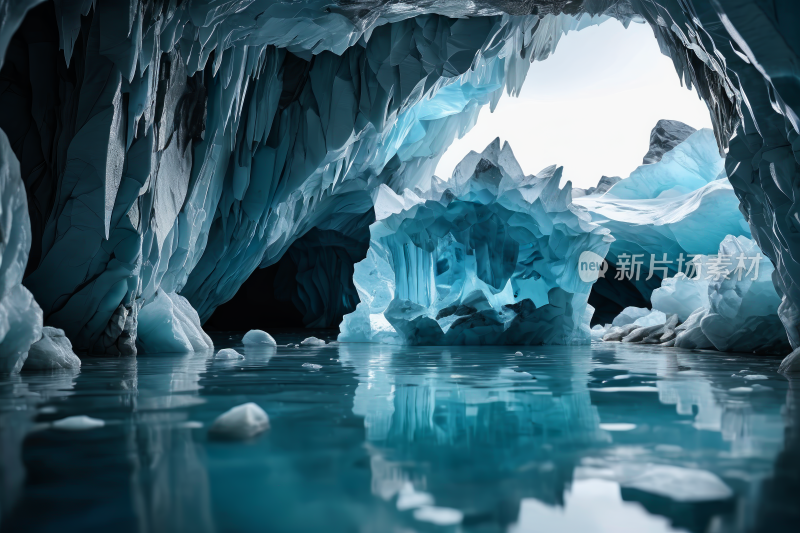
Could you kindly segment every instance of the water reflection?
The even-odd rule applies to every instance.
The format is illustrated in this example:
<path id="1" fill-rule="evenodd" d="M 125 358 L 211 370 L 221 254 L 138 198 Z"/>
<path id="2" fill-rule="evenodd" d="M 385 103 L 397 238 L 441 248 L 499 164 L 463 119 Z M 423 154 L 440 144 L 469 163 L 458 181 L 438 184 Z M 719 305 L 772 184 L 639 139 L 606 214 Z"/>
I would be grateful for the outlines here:
<path id="1" fill-rule="evenodd" d="M 28 375 L 0 378 L 0 528 L 11 531 L 51 529 L 56 521 L 67 530 L 212 531 L 509 531 L 790 531 L 799 518 L 792 498 L 800 488 L 800 386 L 774 373 L 777 360 L 626 346 L 539 348 L 516 357 L 509 348 L 418 348 L 339 344 L 319 348 L 245 347 L 227 338 L 215 340 L 217 348 L 232 347 L 246 356 L 244 360 L 214 360 L 212 353 L 87 361 L 81 373 L 57 376 Z M 217 415 L 245 401 L 255 401 L 269 413 L 273 429 L 254 440 L 240 443 L 207 441 L 206 430 Z M 46 427 L 49 421 L 81 413 L 107 421 L 105 428 L 69 434 Z M 278 337 L 280 344 L 300 339 Z"/>

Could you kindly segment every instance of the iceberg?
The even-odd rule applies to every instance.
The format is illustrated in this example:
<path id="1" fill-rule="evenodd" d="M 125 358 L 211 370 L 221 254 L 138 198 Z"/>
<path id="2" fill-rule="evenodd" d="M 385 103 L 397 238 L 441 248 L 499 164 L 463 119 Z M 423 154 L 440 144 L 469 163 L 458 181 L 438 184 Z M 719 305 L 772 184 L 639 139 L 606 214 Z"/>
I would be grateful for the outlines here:
<path id="1" fill-rule="evenodd" d="M 433 177 L 428 189 L 405 190 L 402 197 L 383 185 L 376 193 L 376 222 L 370 226 L 371 241 L 366 259 L 356 265 L 354 282 L 361 300 L 355 311 L 343 319 L 339 341 L 396 343 L 426 345 L 489 344 L 527 345 L 542 344 L 582 344 L 590 342 L 589 321 L 592 311 L 586 303 L 595 277 L 586 282 L 578 271 L 582 254 L 589 253 L 602 261 L 612 240 L 607 231 L 590 222 L 584 211 L 571 206 L 571 187 L 560 188 L 561 168 L 549 167 L 535 176 L 524 176 L 509 145 L 496 139 L 481 153 L 470 152 L 456 168 L 449 182 Z"/>

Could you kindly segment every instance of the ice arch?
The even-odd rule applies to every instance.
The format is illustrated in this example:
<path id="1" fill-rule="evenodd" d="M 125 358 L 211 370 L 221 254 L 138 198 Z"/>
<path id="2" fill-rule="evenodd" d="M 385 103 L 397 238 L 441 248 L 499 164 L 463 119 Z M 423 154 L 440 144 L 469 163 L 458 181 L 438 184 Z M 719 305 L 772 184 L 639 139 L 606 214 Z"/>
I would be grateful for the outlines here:
<path id="1" fill-rule="evenodd" d="M 77 349 L 127 354 L 136 334 L 138 310 L 161 292 L 182 294 L 204 319 L 232 295 L 255 268 L 275 263 L 296 240 L 312 229 L 341 232 L 371 208 L 369 191 L 384 183 L 399 191 L 430 171 L 456 134 L 470 127 L 480 106 L 496 102 L 505 88 L 512 94 L 521 84 L 531 60 L 547 57 L 564 32 L 610 17 L 647 22 L 684 82 L 696 87 L 712 113 L 717 144 L 727 155 L 726 167 L 757 242 L 777 267 L 776 286 L 783 296 L 782 315 L 793 345 L 800 343 L 799 215 L 795 200 L 800 96 L 797 67 L 799 9 L 792 0 L 572 0 L 388 3 L 253 0 L 141 1 L 86 0 L 45 2 L 0 0 L 0 58 L 5 58 L 0 123 L 20 164 L 31 216 L 31 255 L 24 282 L 43 309 L 45 323 L 64 328 Z"/>

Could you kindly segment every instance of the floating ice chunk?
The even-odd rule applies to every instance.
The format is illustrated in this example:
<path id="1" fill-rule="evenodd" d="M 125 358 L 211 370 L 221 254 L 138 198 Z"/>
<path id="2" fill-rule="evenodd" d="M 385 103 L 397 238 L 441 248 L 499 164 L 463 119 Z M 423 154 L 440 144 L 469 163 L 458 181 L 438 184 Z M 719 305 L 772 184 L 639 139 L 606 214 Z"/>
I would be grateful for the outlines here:
<path id="1" fill-rule="evenodd" d="M 637 425 L 632 423 L 600 423 L 599 428 L 606 431 L 617 431 L 621 432 L 630 431 L 636 429 Z"/>
<path id="2" fill-rule="evenodd" d="M 302 364 L 302 367 L 307 368 L 314 371 L 322 369 L 322 365 L 310 363 L 306 363 Z"/>
<path id="3" fill-rule="evenodd" d="M 434 502 L 433 496 L 424 492 L 417 492 L 411 483 L 407 482 L 404 483 L 399 492 L 396 506 L 399 511 L 403 511 L 417 508 L 425 506 L 432 506 Z"/>
<path id="4" fill-rule="evenodd" d="M 45 370 L 71 368 L 80 368 L 82 362 L 72 350 L 72 346 L 69 340 L 65 335 L 63 330 L 45 326 L 42 330 L 42 339 L 32 344 L 23 367 L 24 370 Z"/>
<path id="5" fill-rule="evenodd" d="M 428 506 L 424 506 L 414 510 L 414 518 L 417 520 L 432 523 L 436 525 L 443 526 L 455 525 L 460 524 L 463 520 L 463 513 L 455 509 L 443 507 Z"/>
<path id="6" fill-rule="evenodd" d="M 729 392 L 734 393 L 749 393 L 753 391 L 754 389 L 750 387 L 736 387 L 729 389 Z"/>
<path id="7" fill-rule="evenodd" d="M 622 327 L 634 323 L 637 319 L 648 316 L 651 312 L 651 310 L 646 308 L 627 307 L 612 321 L 612 326 L 617 327 Z"/>
<path id="8" fill-rule="evenodd" d="M 763 375 L 754 374 L 752 375 L 747 375 L 743 377 L 745 378 L 743 379 L 752 381 L 755 380 L 766 380 L 770 379 L 767 376 Z"/>
<path id="9" fill-rule="evenodd" d="M 303 346 L 323 346 L 327 344 L 324 340 L 316 338 L 317 337 L 311 337 L 304 339 L 300 344 Z"/>
<path id="10" fill-rule="evenodd" d="M 221 438 L 242 440 L 250 438 L 270 428 L 269 417 L 265 411 L 255 403 L 249 402 L 232 408 L 219 416 L 214 422 L 209 430 L 209 435 Z"/>
<path id="11" fill-rule="evenodd" d="M 246 359 L 243 355 L 239 353 L 235 350 L 230 348 L 220 349 L 215 355 L 214 358 L 216 360 L 237 360 Z"/>
<path id="12" fill-rule="evenodd" d="M 98 419 L 89 417 L 85 415 L 80 415 L 76 416 L 72 416 L 52 422 L 52 427 L 56 429 L 68 431 L 79 431 L 92 429 L 102 427 L 105 425 L 105 421 Z"/>
<path id="13" fill-rule="evenodd" d="M 264 331 L 260 330 L 249 330 L 244 336 L 242 340 L 244 345 L 260 345 L 277 346 L 276 342 L 271 335 Z"/>
<path id="14" fill-rule="evenodd" d="M 518 351 L 513 354 L 516 356 L 523 356 L 523 353 L 519 351 Z"/>
<path id="15" fill-rule="evenodd" d="M 691 502 L 714 501 L 727 499 L 733 496 L 733 490 L 713 473 L 703 470 L 664 465 L 648 465 L 643 472 L 619 483 L 624 487 L 636 489 L 666 497 L 678 502 Z"/>
<path id="16" fill-rule="evenodd" d="M 501 368 L 499 375 L 501 379 L 514 380 L 519 380 L 524 381 L 534 379 L 534 376 L 527 372 L 521 371 L 517 371 L 511 368 Z"/>
<path id="17" fill-rule="evenodd" d="M 653 310 L 646 315 L 638 318 L 632 323 L 640 327 L 649 327 L 656 326 L 664 324 L 667 320 L 666 314 L 662 312 L 657 310 Z"/>
<path id="18" fill-rule="evenodd" d="M 146 353 L 185 353 L 213 348 L 213 343 L 208 335 L 203 331 L 197 312 L 184 297 L 175 293 L 169 293 L 159 290 L 154 297 L 143 306 L 138 315 L 137 346 Z"/>
<path id="19" fill-rule="evenodd" d="M 180 422 L 179 427 L 189 429 L 199 429 L 203 427 L 203 423 L 198 421 L 185 421 L 181 423 Z"/>

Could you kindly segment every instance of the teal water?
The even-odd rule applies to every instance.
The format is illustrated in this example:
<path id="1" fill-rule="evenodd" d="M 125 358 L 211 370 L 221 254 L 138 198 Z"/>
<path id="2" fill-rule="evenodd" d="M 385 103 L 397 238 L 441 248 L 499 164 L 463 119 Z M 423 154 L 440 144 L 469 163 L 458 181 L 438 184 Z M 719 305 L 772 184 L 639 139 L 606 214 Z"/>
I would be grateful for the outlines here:
<path id="1" fill-rule="evenodd" d="M 210 354 L 140 356 L 132 359 L 87 359 L 79 373 L 25 374 L 0 379 L 0 531 L 379 532 L 660 532 L 797 531 L 800 526 L 800 384 L 775 373 L 779 359 L 610 344 L 587 347 L 536 347 L 516 357 L 508 347 L 407 348 L 375 345 L 336 344 L 317 348 L 244 349 L 238 337 L 217 336 L 216 348 L 235 347 L 247 357 L 242 361 L 213 361 Z M 248 442 L 210 441 L 206 431 L 219 413 L 250 400 L 270 414 L 271 429 Z M 105 427 L 75 432 L 58 431 L 49 422 L 73 415 L 86 415 L 106 421 Z M 298 342 L 301 336 L 275 335 L 279 343 Z M 306 362 L 321 365 L 320 371 L 301 366 Z"/>

